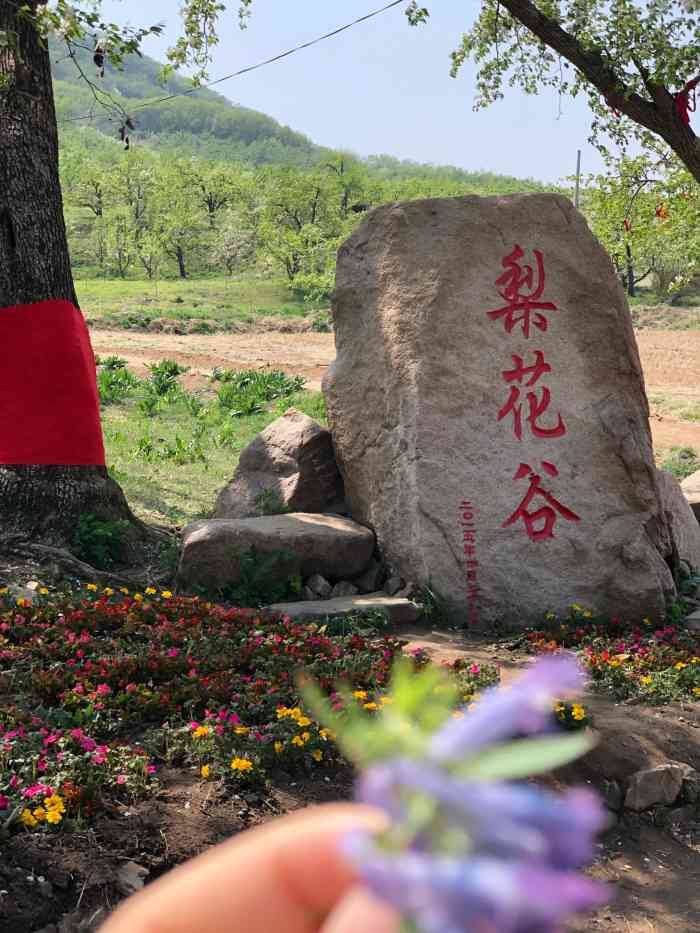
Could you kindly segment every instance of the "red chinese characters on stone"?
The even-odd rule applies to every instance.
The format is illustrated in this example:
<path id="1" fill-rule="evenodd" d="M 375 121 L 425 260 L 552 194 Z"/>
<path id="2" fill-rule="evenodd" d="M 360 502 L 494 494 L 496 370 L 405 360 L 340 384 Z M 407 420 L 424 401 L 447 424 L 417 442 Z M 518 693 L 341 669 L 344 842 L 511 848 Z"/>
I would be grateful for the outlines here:
<path id="1" fill-rule="evenodd" d="M 538 350 L 535 354 L 535 363 L 527 368 L 521 356 L 512 353 L 513 369 L 502 372 L 502 378 L 507 383 L 519 382 L 520 386 L 512 385 L 508 399 L 498 413 L 498 422 L 512 413 L 516 438 L 522 441 L 522 415 L 521 386 L 525 377 L 530 376 L 524 387 L 532 387 L 546 373 L 551 372 L 551 366 L 545 362 L 543 352 Z M 557 423 L 553 426 L 547 427 L 539 424 L 539 418 L 546 413 L 551 402 L 551 392 L 545 385 L 536 390 L 528 392 L 526 396 L 528 411 L 526 418 L 533 436 L 539 438 L 558 438 L 566 434 L 567 430 L 561 415 L 557 416 Z"/>
<path id="2" fill-rule="evenodd" d="M 520 246 L 516 245 L 511 253 L 502 259 L 502 264 L 506 271 L 502 273 L 495 283 L 500 295 L 507 303 L 504 307 L 488 312 L 488 316 L 494 320 L 503 318 L 506 332 L 510 334 L 516 325 L 520 323 L 524 337 L 529 338 L 531 325 L 543 332 L 547 330 L 548 322 L 546 316 L 540 312 L 558 310 L 553 302 L 541 301 L 545 286 L 544 255 L 538 250 L 533 250 L 537 271 L 530 265 L 521 266 L 520 262 L 525 255 Z"/>
<path id="3" fill-rule="evenodd" d="M 534 542 L 554 537 L 554 527 L 558 516 L 570 522 L 580 522 L 580 517 L 561 503 L 549 492 L 542 487 L 542 477 L 527 464 L 521 463 L 513 479 L 518 481 L 528 476 L 530 483 L 529 489 L 514 513 L 502 524 L 503 529 L 519 521 L 523 521 L 527 535 Z M 547 461 L 542 461 L 542 469 L 553 478 L 559 475 L 555 465 Z M 529 508 L 538 497 L 546 503 L 532 510 Z"/>

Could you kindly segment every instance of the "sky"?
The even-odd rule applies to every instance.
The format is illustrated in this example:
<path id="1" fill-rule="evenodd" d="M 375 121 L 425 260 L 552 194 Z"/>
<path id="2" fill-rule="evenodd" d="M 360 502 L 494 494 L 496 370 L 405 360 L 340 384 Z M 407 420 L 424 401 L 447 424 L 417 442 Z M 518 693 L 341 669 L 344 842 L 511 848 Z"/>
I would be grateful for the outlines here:
<path id="1" fill-rule="evenodd" d="M 515 88 L 507 89 L 505 99 L 484 110 L 474 111 L 475 68 L 469 63 L 456 80 L 449 76 L 450 53 L 478 13 L 479 0 L 421 0 L 432 12 L 427 26 L 409 27 L 401 5 L 332 39 L 280 62 L 218 86 L 216 90 L 237 103 L 266 113 L 322 145 L 351 150 L 362 156 L 384 153 L 401 158 L 555 182 L 575 173 L 577 149 L 582 149 L 582 173 L 596 172 L 603 166 L 597 152 L 588 144 L 589 116 L 584 100 L 560 99 L 548 89 L 535 98 Z M 236 0 L 229 0 L 230 10 L 220 22 L 221 40 L 210 69 L 212 79 L 262 60 L 326 32 L 384 5 L 385 0 L 256 0 L 248 29 L 241 31 L 238 26 Z M 164 38 L 147 40 L 143 51 L 162 60 L 166 46 L 178 35 L 180 0 L 104 0 L 103 12 L 116 22 L 137 25 L 166 23 Z"/>

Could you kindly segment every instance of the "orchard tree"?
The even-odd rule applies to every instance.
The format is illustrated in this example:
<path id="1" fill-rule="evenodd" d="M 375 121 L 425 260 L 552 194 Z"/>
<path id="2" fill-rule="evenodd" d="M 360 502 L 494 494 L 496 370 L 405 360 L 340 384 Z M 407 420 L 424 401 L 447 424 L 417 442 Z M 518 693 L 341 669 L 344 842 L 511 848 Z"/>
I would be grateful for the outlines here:
<path id="1" fill-rule="evenodd" d="M 77 305 L 66 235 L 58 167 L 58 137 L 47 38 L 51 32 L 64 41 L 69 55 L 79 43 L 95 50 L 94 92 L 103 60 L 116 64 L 138 49 L 144 37 L 162 31 L 158 24 L 129 31 L 103 20 L 99 0 L 56 0 L 46 3 L 35 0 L 0 0 L 0 309 L 61 299 Z M 127 521 L 134 532 L 143 535 L 146 531 L 134 518 L 118 485 L 110 478 L 104 466 L 0 465 L 0 547 L 18 537 L 62 544 L 70 543 L 79 517 L 86 513 Z M 169 55 L 173 67 L 186 64 L 197 68 L 201 77 L 217 40 L 217 20 L 227 7 L 216 0 L 185 0 L 172 6 L 182 14 L 183 33 Z M 234 0 L 229 6 L 244 18 L 252 0 Z M 124 113 L 124 131 L 128 133 L 128 115 Z"/>
<path id="2" fill-rule="evenodd" d="M 606 136 L 624 147 L 633 137 L 647 147 L 665 143 L 685 165 L 692 176 L 700 182 L 700 145 L 688 122 L 695 87 L 700 81 L 700 17 L 695 0 L 561 0 L 482 0 L 479 14 L 453 54 L 453 75 L 470 59 L 478 65 L 476 107 L 485 107 L 508 94 L 510 87 L 518 87 L 531 95 L 548 88 L 561 95 L 586 95 L 593 116 L 591 140 L 604 150 Z"/>
<path id="3" fill-rule="evenodd" d="M 595 178 L 594 183 L 584 193 L 583 208 L 594 232 L 606 248 L 629 294 L 634 296 L 636 284 L 650 277 L 659 299 L 672 299 L 696 277 L 700 268 L 700 200 L 697 184 L 686 168 L 675 159 L 657 162 L 645 154 L 632 158 L 622 158 L 611 164 L 609 174 Z"/>

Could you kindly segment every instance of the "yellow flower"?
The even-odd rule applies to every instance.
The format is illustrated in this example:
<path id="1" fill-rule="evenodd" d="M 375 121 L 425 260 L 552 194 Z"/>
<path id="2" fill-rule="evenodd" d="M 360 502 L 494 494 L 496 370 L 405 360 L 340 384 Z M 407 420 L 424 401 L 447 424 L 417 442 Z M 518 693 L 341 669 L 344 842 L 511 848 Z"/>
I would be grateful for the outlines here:
<path id="1" fill-rule="evenodd" d="M 210 728 L 206 726 L 199 726 L 193 733 L 193 737 L 197 739 L 207 736 L 210 732 Z"/>
<path id="2" fill-rule="evenodd" d="M 621 663 L 619 660 L 613 660 L 609 661 L 609 666 L 613 668 L 615 668 L 620 667 Z"/>
<path id="3" fill-rule="evenodd" d="M 316 762 L 320 762 L 322 760 L 323 756 L 323 752 L 320 750 L 314 750 L 312 753 L 312 757 Z"/>
<path id="4" fill-rule="evenodd" d="M 139 602 L 144 600 L 143 599 L 143 595 L 139 593 L 135 593 L 133 597 L 135 601 Z"/>
<path id="5" fill-rule="evenodd" d="M 16 605 L 19 607 L 24 607 L 31 604 L 31 602 L 23 598 L 18 598 L 16 601 Z"/>
<path id="6" fill-rule="evenodd" d="M 45 587 L 41 587 L 39 590 L 39 594 L 42 595 L 47 595 L 49 594 L 49 590 Z"/>
<path id="7" fill-rule="evenodd" d="M 652 625 L 652 621 L 649 617 L 645 617 L 643 620 L 643 623 L 647 626 L 648 626 Z"/>
<path id="8" fill-rule="evenodd" d="M 37 826 L 37 821 L 34 817 L 29 809 L 24 809 L 21 815 L 20 819 L 23 824 L 24 825 L 30 828 L 33 828 Z"/>
<path id="9" fill-rule="evenodd" d="M 277 754 L 281 754 L 283 750 L 284 746 L 282 742 L 277 740 L 274 744 L 274 749 Z"/>
<path id="10" fill-rule="evenodd" d="M 548 621 L 552 621 L 556 619 L 556 615 L 555 613 L 551 611 L 546 613 L 545 618 Z"/>
<path id="11" fill-rule="evenodd" d="M 694 656 L 693 658 L 692 656 L 690 663 L 693 664 L 699 664 L 700 662 L 700 657 L 698 657 Z"/>
<path id="12" fill-rule="evenodd" d="M 145 590 L 145 594 L 148 595 L 154 595 L 158 592 L 155 588 L 151 587 L 147 587 Z"/>
<path id="13" fill-rule="evenodd" d="M 200 772 L 202 779 L 208 779 L 210 775 L 210 767 L 207 763 L 201 767 Z"/>
<path id="14" fill-rule="evenodd" d="M 98 588 L 96 584 L 87 584 L 86 589 L 92 592 L 96 592 Z"/>
<path id="15" fill-rule="evenodd" d="M 375 711 L 379 709 L 379 705 L 375 702 L 369 702 L 362 705 L 365 710 L 371 711 Z"/>
<path id="16" fill-rule="evenodd" d="M 366 691 L 359 690 L 355 691 L 354 691 L 353 695 L 355 699 L 361 700 L 365 700 L 367 698 L 367 694 Z"/>
<path id="17" fill-rule="evenodd" d="M 253 769 L 253 763 L 249 759 L 243 758 L 234 758 L 231 763 L 230 768 L 235 771 L 245 772 L 249 771 Z"/>
<path id="18" fill-rule="evenodd" d="M 46 822 L 50 824 L 57 824 L 61 822 L 63 818 L 62 812 L 58 810 L 50 810 L 46 815 Z"/>
<path id="19" fill-rule="evenodd" d="M 1 588 L 0 589 L 0 595 L 3 595 L 7 593 L 8 591 L 8 587 L 3 587 Z"/>
<path id="20" fill-rule="evenodd" d="M 695 696 L 700 696 L 700 687 L 694 687 L 692 691 Z"/>
<path id="21" fill-rule="evenodd" d="M 120 587 L 120 592 L 125 595 L 129 595 L 129 591 L 128 588 L 124 587 L 122 587 L 121 589 Z"/>
<path id="22" fill-rule="evenodd" d="M 239 726 L 234 729 L 235 734 L 240 735 L 246 735 L 250 732 L 250 728 L 248 727 L 243 726 Z"/>
<path id="23" fill-rule="evenodd" d="M 322 728 L 319 731 L 319 736 L 325 740 L 331 740 L 331 741 L 335 740 L 335 734 L 330 730 L 326 728 Z"/>
<path id="24" fill-rule="evenodd" d="M 575 612 L 582 612 L 583 610 L 581 606 L 575 603 L 571 605 L 571 609 Z"/>
<path id="25" fill-rule="evenodd" d="M 583 612 L 583 618 L 588 619 L 592 618 L 592 612 L 589 610 L 587 610 Z"/>
<path id="26" fill-rule="evenodd" d="M 38 807 L 33 810 L 33 815 L 36 820 L 40 822 L 46 818 L 46 810 L 42 807 Z"/>
<path id="27" fill-rule="evenodd" d="M 58 795 L 52 795 L 54 796 L 44 798 L 44 804 L 47 810 L 55 810 L 61 813 L 65 811 L 65 805 L 63 799 Z"/>
<path id="28" fill-rule="evenodd" d="M 277 709 L 277 719 L 291 718 L 297 720 L 302 716 L 302 712 L 299 707 L 289 708 L 285 707 L 281 707 Z"/>
<path id="29" fill-rule="evenodd" d="M 641 683 L 646 686 L 652 683 L 652 678 L 650 675 L 646 675 L 641 677 Z"/>
<path id="30" fill-rule="evenodd" d="M 173 595 L 171 591 L 166 590 L 161 593 L 162 597 L 167 599 L 172 598 L 172 594 Z"/>
<path id="31" fill-rule="evenodd" d="M 309 726 L 312 724 L 312 720 L 304 716 L 302 716 L 296 719 L 297 724 L 300 728 L 304 728 Z"/>
<path id="32" fill-rule="evenodd" d="M 577 721 L 581 721 L 585 719 L 586 715 L 584 707 L 578 704 L 573 704 L 572 709 L 572 718 Z"/>
<path id="33" fill-rule="evenodd" d="M 301 737 L 299 736 L 295 736 L 292 740 L 292 744 L 298 747 L 303 747 L 305 743 Z"/>
<path id="34" fill-rule="evenodd" d="M 103 594 L 109 597 L 110 596 L 114 595 L 114 591 L 111 587 L 107 587 L 103 590 Z"/>
<path id="35" fill-rule="evenodd" d="M 687 664 L 679 661 L 674 666 L 675 669 L 680 671 L 687 667 Z"/>

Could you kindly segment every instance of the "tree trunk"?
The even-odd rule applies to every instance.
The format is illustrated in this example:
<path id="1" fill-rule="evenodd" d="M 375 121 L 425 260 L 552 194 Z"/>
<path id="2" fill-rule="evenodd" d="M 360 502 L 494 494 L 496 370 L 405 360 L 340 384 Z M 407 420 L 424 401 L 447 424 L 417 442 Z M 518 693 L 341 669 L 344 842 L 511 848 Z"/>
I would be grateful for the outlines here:
<path id="1" fill-rule="evenodd" d="M 176 249 L 176 256 L 178 263 L 180 276 L 183 280 L 187 278 L 187 273 L 185 263 L 185 259 L 184 254 L 182 249 L 178 246 Z"/>
<path id="2" fill-rule="evenodd" d="M 636 292 L 634 270 L 634 262 L 632 252 L 629 243 L 625 243 L 626 257 L 626 263 L 627 269 L 626 274 L 627 292 L 630 297 L 635 297 Z"/>
<path id="3" fill-rule="evenodd" d="M 31 304 L 50 299 L 65 299 L 77 305 L 66 235 L 58 168 L 58 138 L 48 51 L 32 24 L 19 13 L 20 7 L 14 0 L 0 0 L 0 36 L 9 37 L 0 46 L 0 345 L 2 338 L 2 310 L 19 304 Z M 0 465 L 0 537 L 15 533 L 61 544 L 71 543 L 79 514 L 92 513 L 109 519 L 128 521 L 140 537 L 145 529 L 133 516 L 119 486 L 110 479 L 104 466 L 68 466 Z M 28 5 L 34 10 L 39 0 L 30 0 Z"/>

